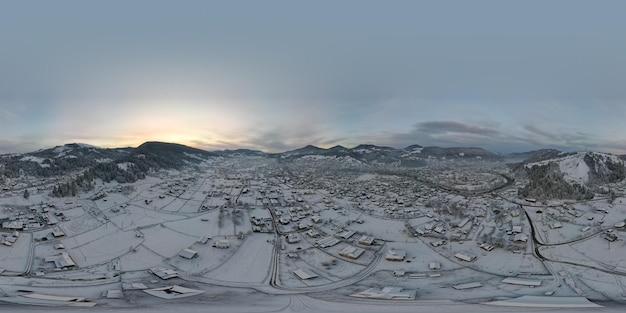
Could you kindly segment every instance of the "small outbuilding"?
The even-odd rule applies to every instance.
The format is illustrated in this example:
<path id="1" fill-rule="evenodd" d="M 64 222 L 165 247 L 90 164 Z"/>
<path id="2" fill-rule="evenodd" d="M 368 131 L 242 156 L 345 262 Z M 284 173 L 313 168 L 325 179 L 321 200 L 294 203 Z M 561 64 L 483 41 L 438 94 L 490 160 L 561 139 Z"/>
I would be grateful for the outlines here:
<path id="1" fill-rule="evenodd" d="M 339 254 L 341 256 L 352 259 L 357 259 L 364 253 L 364 249 L 355 247 L 353 246 L 347 246 L 347 247 L 340 251 Z"/>
<path id="2" fill-rule="evenodd" d="M 228 240 L 218 240 L 214 242 L 212 246 L 216 248 L 226 249 L 230 247 L 230 244 Z"/>
<path id="3" fill-rule="evenodd" d="M 392 249 L 388 250 L 385 256 L 385 259 L 389 261 L 403 261 L 406 257 L 406 252 L 404 251 Z"/>
<path id="4" fill-rule="evenodd" d="M 370 236 L 363 235 L 359 240 L 359 244 L 371 246 L 374 243 L 375 239 L 374 237 Z"/>
<path id="5" fill-rule="evenodd" d="M 188 248 L 184 248 L 186 249 L 181 250 L 178 255 L 183 258 L 188 259 L 192 259 L 199 256 L 198 251 L 193 250 Z"/>

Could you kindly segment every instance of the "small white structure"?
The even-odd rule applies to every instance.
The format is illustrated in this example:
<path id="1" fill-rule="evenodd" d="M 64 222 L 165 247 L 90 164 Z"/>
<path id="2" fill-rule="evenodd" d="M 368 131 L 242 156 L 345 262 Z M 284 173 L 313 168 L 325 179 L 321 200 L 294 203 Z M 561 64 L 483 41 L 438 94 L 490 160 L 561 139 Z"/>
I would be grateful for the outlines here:
<path id="1" fill-rule="evenodd" d="M 196 242 L 196 243 L 201 244 L 207 244 L 207 243 L 209 239 L 207 236 L 203 236 L 199 237 L 197 241 Z"/>
<path id="2" fill-rule="evenodd" d="M 4 245 L 9 246 L 9 247 L 15 245 L 13 244 L 17 241 L 17 237 L 12 236 L 8 236 L 3 243 Z"/>
<path id="3" fill-rule="evenodd" d="M 198 295 L 204 293 L 204 291 L 187 288 L 179 286 L 170 286 L 166 287 L 143 290 L 145 292 L 153 296 L 165 299 L 175 299 L 188 297 Z"/>
<path id="4" fill-rule="evenodd" d="M 447 231 L 443 228 L 444 227 L 438 226 L 434 228 L 433 231 L 439 234 L 443 234 Z"/>
<path id="5" fill-rule="evenodd" d="M 292 272 L 300 279 L 303 280 L 306 280 L 318 277 L 318 275 L 313 272 L 309 270 L 302 269 L 298 269 Z"/>
<path id="6" fill-rule="evenodd" d="M 431 242 L 430 244 L 434 247 L 438 247 L 446 244 L 447 242 L 444 240 L 438 240 L 440 241 Z"/>
<path id="7" fill-rule="evenodd" d="M 364 253 L 364 249 L 355 247 L 353 246 L 347 246 L 347 247 L 340 251 L 339 254 L 341 256 L 352 259 L 357 259 Z"/>
<path id="8" fill-rule="evenodd" d="M 181 250 L 178 255 L 183 258 L 188 259 L 192 259 L 199 256 L 198 251 L 193 250 L 188 248 L 184 248 L 186 249 Z"/>
<path id="9" fill-rule="evenodd" d="M 353 236 L 356 232 L 354 231 L 346 230 L 337 234 L 338 237 L 344 239 L 348 239 Z"/>
<path id="10" fill-rule="evenodd" d="M 216 248 L 226 249 L 230 247 L 230 244 L 228 240 L 218 240 L 214 242 L 212 246 Z"/>
<path id="11" fill-rule="evenodd" d="M 385 259 L 389 261 L 403 261 L 406 257 L 406 252 L 404 251 L 392 249 L 389 249 L 386 254 Z"/>
<path id="12" fill-rule="evenodd" d="M 170 279 L 173 278 L 178 277 L 178 276 L 177 272 L 171 269 L 161 268 L 162 267 L 158 267 L 156 268 L 152 268 L 148 271 L 160 278 L 164 280 Z"/>
<path id="13" fill-rule="evenodd" d="M 482 243 L 480 246 L 480 248 L 486 251 L 492 251 L 495 247 L 492 245 L 486 243 Z"/>
<path id="14" fill-rule="evenodd" d="M 75 267 L 76 265 L 74 261 L 72 259 L 67 252 L 62 252 L 60 255 L 45 257 L 45 262 L 51 262 L 55 263 L 55 267 L 58 268 L 68 268 Z"/>
<path id="15" fill-rule="evenodd" d="M 371 246 L 374 243 L 375 239 L 374 237 L 370 236 L 363 235 L 359 240 L 359 244 Z"/>
<path id="16" fill-rule="evenodd" d="M 557 229 L 562 228 L 562 224 L 559 222 L 555 222 L 551 224 L 550 223 L 550 228 L 553 229 Z"/>
<path id="17" fill-rule="evenodd" d="M 429 269 L 432 270 L 437 270 L 441 269 L 441 263 L 437 262 L 430 262 L 429 265 Z"/>
<path id="18" fill-rule="evenodd" d="M 319 230 L 318 232 L 316 229 L 312 228 L 306 232 L 308 236 L 312 238 L 316 238 L 320 236 Z"/>
<path id="19" fill-rule="evenodd" d="M 300 238 L 297 234 L 293 233 L 288 235 L 287 235 L 286 239 L 287 243 L 292 244 L 300 242 L 301 239 Z"/>
<path id="20" fill-rule="evenodd" d="M 458 259 L 463 261 L 470 262 L 471 262 L 476 259 L 476 256 L 463 253 L 456 253 L 454 256 Z"/>
<path id="21" fill-rule="evenodd" d="M 415 291 L 404 290 L 400 287 L 385 287 L 381 289 L 377 288 L 371 288 L 361 292 L 351 295 L 352 297 L 365 298 L 376 299 L 399 300 L 414 300 L 416 295 Z"/>
<path id="22" fill-rule="evenodd" d="M 525 234 L 517 233 L 519 234 L 514 235 L 513 241 L 518 242 L 527 242 L 528 238 Z"/>
<path id="23" fill-rule="evenodd" d="M 329 237 L 325 237 L 317 241 L 317 245 L 321 248 L 325 248 L 333 246 L 339 243 L 340 241 L 340 240 L 331 236 L 327 236 Z"/>

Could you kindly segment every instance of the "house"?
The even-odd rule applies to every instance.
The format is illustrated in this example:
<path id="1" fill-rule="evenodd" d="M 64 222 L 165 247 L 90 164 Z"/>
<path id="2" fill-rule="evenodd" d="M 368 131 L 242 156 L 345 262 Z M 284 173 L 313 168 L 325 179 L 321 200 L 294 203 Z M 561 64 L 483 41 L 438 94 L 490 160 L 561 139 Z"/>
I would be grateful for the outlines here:
<path id="1" fill-rule="evenodd" d="M 444 227 L 438 226 L 434 228 L 433 231 L 439 234 L 443 234 L 447 231 L 443 228 Z"/>
<path id="2" fill-rule="evenodd" d="M 76 265 L 74 261 L 72 259 L 67 252 L 62 252 L 60 255 L 45 257 L 45 262 L 52 262 L 54 263 L 56 268 L 68 268 L 75 267 Z"/>
<path id="3" fill-rule="evenodd" d="M 610 242 L 613 242 L 617 240 L 619 238 L 613 229 L 609 229 L 604 232 L 602 236 L 604 239 Z"/>
<path id="4" fill-rule="evenodd" d="M 4 245 L 9 246 L 13 246 L 14 244 L 17 240 L 17 238 L 13 236 L 8 236 L 3 243 Z"/>
<path id="5" fill-rule="evenodd" d="M 51 233 L 54 238 L 59 238 L 65 236 L 65 233 L 61 230 L 55 230 Z"/>
<path id="6" fill-rule="evenodd" d="M 337 236 L 343 239 L 348 239 L 353 236 L 356 232 L 355 231 L 345 230 L 345 231 L 338 233 Z"/>
<path id="7" fill-rule="evenodd" d="M 486 251 L 492 251 L 495 247 L 492 245 L 484 243 L 483 242 L 480 246 L 480 248 Z"/>
<path id="8" fill-rule="evenodd" d="M 513 241 L 518 242 L 527 242 L 528 238 L 526 235 L 519 233 L 514 235 Z"/>
<path id="9" fill-rule="evenodd" d="M 316 238 L 320 236 L 319 230 L 318 232 L 317 230 L 312 228 L 313 229 L 308 230 L 306 233 L 309 237 L 314 238 Z"/>
<path id="10" fill-rule="evenodd" d="M 358 243 L 363 245 L 367 245 L 371 246 L 374 243 L 375 239 L 374 237 L 364 235 L 359 239 Z"/>
<path id="11" fill-rule="evenodd" d="M 206 236 L 202 236 L 200 237 L 199 237 L 197 241 L 196 242 L 196 243 L 201 244 L 207 244 L 207 243 L 209 239 L 210 238 Z"/>
<path id="12" fill-rule="evenodd" d="M 364 253 L 364 249 L 355 247 L 353 246 L 347 246 L 347 247 L 340 251 L 339 254 L 341 256 L 352 259 L 357 259 Z"/>
<path id="13" fill-rule="evenodd" d="M 434 247 L 438 247 L 446 244 L 447 242 L 444 240 L 438 240 L 440 241 L 431 242 L 430 244 Z"/>
<path id="14" fill-rule="evenodd" d="M 292 272 L 300 279 L 303 280 L 306 280 L 318 277 L 318 275 L 313 272 L 309 270 L 303 269 L 298 269 Z"/>
<path id="15" fill-rule="evenodd" d="M 555 222 L 549 225 L 551 229 L 557 229 L 562 228 L 562 224 L 559 222 Z"/>
<path id="16" fill-rule="evenodd" d="M 161 268 L 162 267 L 158 267 L 156 268 L 152 268 L 148 271 L 151 273 L 164 280 L 170 279 L 173 278 L 178 277 L 178 276 L 177 272 L 171 269 Z"/>
<path id="17" fill-rule="evenodd" d="M 441 269 L 441 263 L 437 262 L 430 262 L 428 266 L 429 268 L 429 270 L 437 270 Z"/>
<path id="18" fill-rule="evenodd" d="M 406 252 L 404 251 L 391 249 L 389 250 L 388 250 L 386 254 L 385 259 L 389 261 L 403 261 L 406 257 Z"/>
<path id="19" fill-rule="evenodd" d="M 463 253 L 456 253 L 454 256 L 458 259 L 467 262 L 471 262 L 476 259 L 476 256 Z"/>
<path id="20" fill-rule="evenodd" d="M 226 249 L 229 248 L 230 245 L 228 240 L 218 240 L 214 242 L 212 246 L 216 248 Z"/>
<path id="21" fill-rule="evenodd" d="M 331 236 L 329 236 L 321 239 L 316 242 L 317 246 L 318 246 L 321 248 L 325 248 L 333 246 L 339 243 L 340 241 L 340 240 Z"/>
<path id="22" fill-rule="evenodd" d="M 292 234 L 287 235 L 286 239 L 287 243 L 291 244 L 300 242 L 300 237 L 296 234 L 292 233 Z"/>
<path id="23" fill-rule="evenodd" d="M 2 228 L 9 230 L 22 230 L 24 227 L 24 223 L 20 221 L 10 221 L 8 222 L 3 222 L 2 224 Z"/>
<path id="24" fill-rule="evenodd" d="M 385 287 L 381 289 L 377 288 L 371 288 L 361 292 L 350 295 L 353 297 L 365 298 L 376 299 L 399 300 L 414 300 L 416 295 L 415 291 L 404 290 L 400 287 Z"/>
<path id="25" fill-rule="evenodd" d="M 181 250 L 178 255 L 183 258 L 188 259 L 192 259 L 199 256 L 198 251 L 193 250 L 188 248 L 184 248 L 186 249 Z"/>

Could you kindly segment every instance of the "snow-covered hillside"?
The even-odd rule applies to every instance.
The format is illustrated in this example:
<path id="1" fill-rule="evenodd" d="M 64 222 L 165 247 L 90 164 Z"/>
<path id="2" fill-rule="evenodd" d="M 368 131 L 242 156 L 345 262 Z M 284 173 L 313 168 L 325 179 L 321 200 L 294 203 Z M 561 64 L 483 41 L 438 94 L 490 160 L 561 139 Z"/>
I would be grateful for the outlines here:
<path id="1" fill-rule="evenodd" d="M 560 171 L 564 176 L 567 181 L 585 184 L 589 183 L 590 177 L 606 175 L 613 171 L 618 170 L 624 167 L 624 162 L 614 155 L 596 152 L 579 152 L 561 157 L 525 164 L 525 167 L 529 169 L 536 165 L 543 166 L 552 163 L 558 164 Z"/>

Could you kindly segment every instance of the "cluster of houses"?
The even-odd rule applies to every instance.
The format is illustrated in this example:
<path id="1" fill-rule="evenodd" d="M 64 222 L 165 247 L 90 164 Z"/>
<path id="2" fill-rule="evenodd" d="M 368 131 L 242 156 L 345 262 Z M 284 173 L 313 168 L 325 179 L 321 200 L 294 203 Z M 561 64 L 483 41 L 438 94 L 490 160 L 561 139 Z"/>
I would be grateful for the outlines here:
<path id="1" fill-rule="evenodd" d="M 18 239 L 20 234 L 18 231 L 14 231 L 11 235 L 1 237 L 4 238 L 1 243 L 5 245 L 6 246 L 13 246 Z"/>

